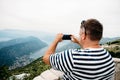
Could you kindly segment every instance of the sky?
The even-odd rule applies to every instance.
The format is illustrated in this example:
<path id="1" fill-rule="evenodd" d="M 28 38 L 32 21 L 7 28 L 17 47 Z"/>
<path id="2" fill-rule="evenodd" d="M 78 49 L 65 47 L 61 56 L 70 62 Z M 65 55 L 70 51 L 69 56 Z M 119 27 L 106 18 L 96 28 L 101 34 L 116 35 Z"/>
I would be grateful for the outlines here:
<path id="1" fill-rule="evenodd" d="M 82 20 L 86 20 L 92 18 L 99 20 L 103 25 L 104 29 L 104 33 L 103 36 L 106 37 L 120 37 L 120 28 L 119 30 L 120 24 L 120 0 L 0 0 L 0 30 L 7 29 L 29 30 L 36 31 L 42 31 L 54 33 L 65 33 L 78 34 L 79 32 L 80 24 Z"/>

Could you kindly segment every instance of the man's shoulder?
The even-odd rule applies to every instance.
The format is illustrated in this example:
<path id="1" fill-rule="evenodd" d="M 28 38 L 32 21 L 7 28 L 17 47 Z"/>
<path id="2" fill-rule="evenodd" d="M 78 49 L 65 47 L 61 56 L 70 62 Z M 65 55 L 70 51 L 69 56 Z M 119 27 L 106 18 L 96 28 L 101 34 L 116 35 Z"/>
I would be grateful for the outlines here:
<path id="1" fill-rule="evenodd" d="M 77 53 L 81 51 L 81 49 L 70 49 L 66 50 L 69 51 L 71 53 Z"/>
<path id="2" fill-rule="evenodd" d="M 79 54 L 83 54 L 86 55 L 87 54 L 87 55 L 91 55 L 92 54 L 92 55 L 98 55 L 99 54 L 107 53 L 108 51 L 105 49 L 104 48 L 96 48 L 96 49 L 95 48 L 89 48 L 89 49 L 72 49 L 72 51 L 71 51 L 73 55 L 77 55 L 78 54 L 79 55 Z M 94 53 L 94 54 L 93 54 Z"/>

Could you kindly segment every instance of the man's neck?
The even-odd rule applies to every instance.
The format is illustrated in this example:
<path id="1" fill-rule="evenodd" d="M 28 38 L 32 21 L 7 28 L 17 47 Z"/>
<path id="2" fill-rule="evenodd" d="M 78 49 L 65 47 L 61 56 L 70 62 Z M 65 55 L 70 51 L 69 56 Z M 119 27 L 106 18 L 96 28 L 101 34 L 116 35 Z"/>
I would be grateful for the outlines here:
<path id="1" fill-rule="evenodd" d="M 84 49 L 89 48 L 101 48 L 100 44 L 99 46 L 99 41 L 86 41 L 83 45 L 83 47 Z"/>

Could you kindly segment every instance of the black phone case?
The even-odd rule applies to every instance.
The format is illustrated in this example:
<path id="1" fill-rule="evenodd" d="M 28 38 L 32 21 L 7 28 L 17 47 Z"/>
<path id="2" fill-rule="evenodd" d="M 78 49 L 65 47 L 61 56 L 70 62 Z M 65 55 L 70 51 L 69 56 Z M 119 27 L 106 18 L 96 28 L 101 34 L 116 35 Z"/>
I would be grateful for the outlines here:
<path id="1" fill-rule="evenodd" d="M 63 35 L 63 38 L 61 39 L 66 40 L 71 40 L 71 35 Z"/>

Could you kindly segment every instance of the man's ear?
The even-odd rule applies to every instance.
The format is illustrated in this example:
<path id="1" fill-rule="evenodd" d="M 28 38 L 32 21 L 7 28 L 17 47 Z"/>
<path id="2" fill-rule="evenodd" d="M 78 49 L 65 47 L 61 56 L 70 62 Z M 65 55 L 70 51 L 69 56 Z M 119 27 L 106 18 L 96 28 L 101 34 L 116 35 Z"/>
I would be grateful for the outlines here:
<path id="1" fill-rule="evenodd" d="M 83 41 L 84 40 L 86 39 L 86 35 L 83 33 L 81 37 Z"/>

